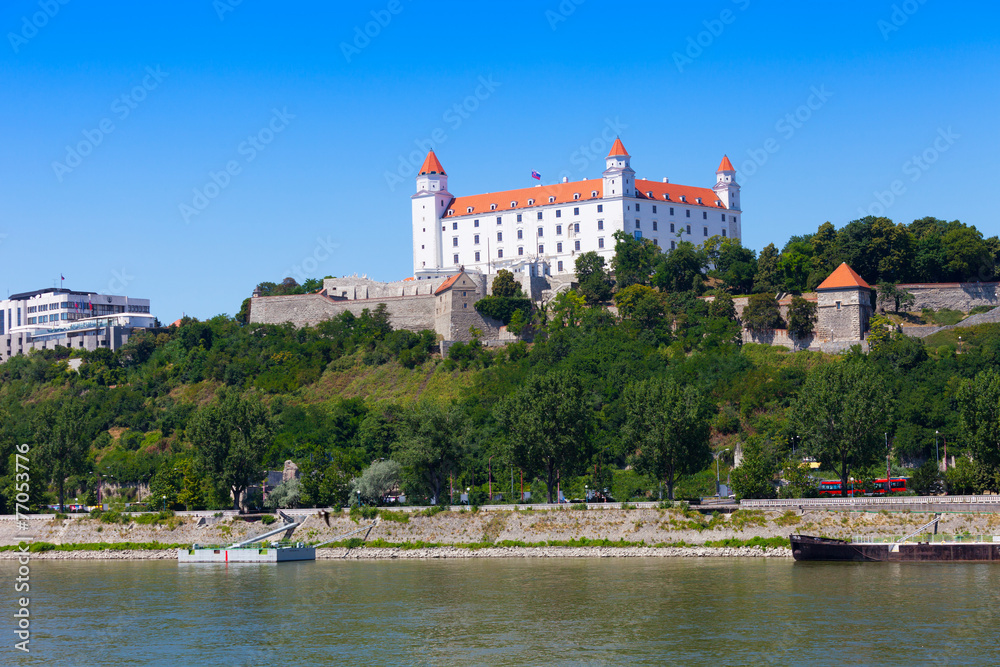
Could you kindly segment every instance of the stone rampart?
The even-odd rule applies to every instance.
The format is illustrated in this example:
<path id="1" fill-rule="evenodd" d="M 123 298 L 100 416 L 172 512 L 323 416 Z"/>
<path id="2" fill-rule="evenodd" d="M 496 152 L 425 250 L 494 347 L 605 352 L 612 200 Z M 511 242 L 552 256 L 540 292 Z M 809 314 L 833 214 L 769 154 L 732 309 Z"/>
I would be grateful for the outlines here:
<path id="1" fill-rule="evenodd" d="M 811 335 L 801 339 L 794 337 L 785 329 L 776 329 L 759 333 L 744 329 L 743 332 L 743 342 L 782 346 L 794 351 L 806 350 L 810 348 L 816 349 L 816 343 L 815 336 Z"/>
<path id="2" fill-rule="evenodd" d="M 297 327 L 313 326 L 324 320 L 338 316 L 346 311 L 358 316 L 366 308 L 373 312 L 381 302 L 386 305 L 393 328 L 415 331 L 435 328 L 434 295 L 405 296 L 363 300 L 335 300 L 319 294 L 252 297 L 250 309 L 250 323 L 280 324 L 290 322 Z"/>
<path id="3" fill-rule="evenodd" d="M 901 284 L 897 286 L 915 296 L 915 303 L 909 310 L 916 311 L 926 308 L 935 310 L 948 309 L 967 312 L 978 306 L 1000 306 L 1000 282 L 983 282 L 975 283 Z M 891 304 L 879 302 L 879 310 L 892 310 Z"/>

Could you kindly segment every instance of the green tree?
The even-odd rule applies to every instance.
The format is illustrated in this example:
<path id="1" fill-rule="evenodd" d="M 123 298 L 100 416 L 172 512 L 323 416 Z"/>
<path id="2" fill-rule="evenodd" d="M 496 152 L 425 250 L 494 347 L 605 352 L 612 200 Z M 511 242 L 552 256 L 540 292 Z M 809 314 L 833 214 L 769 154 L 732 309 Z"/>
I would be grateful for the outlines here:
<path id="1" fill-rule="evenodd" d="M 704 274 L 709 262 L 706 248 L 701 248 L 688 241 L 681 241 L 675 248 L 659 257 L 652 283 L 662 290 L 678 292 L 684 292 L 699 288 L 703 284 Z"/>
<path id="2" fill-rule="evenodd" d="M 605 258 L 593 250 L 580 254 L 575 263 L 575 268 L 580 292 L 588 304 L 592 306 L 609 299 L 612 291 L 613 282 L 606 269 Z"/>
<path id="3" fill-rule="evenodd" d="M 956 396 L 961 429 L 976 459 L 991 467 L 1000 466 L 1000 373 L 994 368 L 990 368 L 977 374 L 974 378 L 963 383 Z"/>
<path id="4" fill-rule="evenodd" d="M 862 359 L 831 363 L 820 367 L 808 376 L 791 411 L 793 425 L 811 452 L 818 457 L 824 466 L 837 470 L 846 490 L 850 468 L 861 469 L 875 462 L 884 451 L 883 435 L 886 424 L 891 423 L 891 415 L 894 402 L 885 380 Z"/>
<path id="5" fill-rule="evenodd" d="M 711 317 L 733 320 L 737 320 L 737 315 L 733 298 L 727 293 L 716 294 L 713 300 L 709 303 L 708 312 Z"/>
<path id="6" fill-rule="evenodd" d="M 784 328 L 785 323 L 781 316 L 778 302 L 774 295 L 766 292 L 749 296 L 748 304 L 743 311 L 741 319 L 746 328 L 757 333 L 767 332 L 779 328 Z"/>
<path id="7" fill-rule="evenodd" d="M 40 411 L 36 423 L 36 440 L 39 444 L 34 450 L 40 469 L 48 471 L 50 481 L 56 486 L 60 511 L 65 510 L 65 486 L 67 478 L 82 473 L 86 462 L 86 454 L 89 448 L 90 438 L 86 427 L 83 403 L 78 398 L 59 402 L 58 407 L 54 404 L 50 404 Z"/>
<path id="8" fill-rule="evenodd" d="M 942 493 L 944 490 L 944 479 L 936 461 L 929 459 L 914 472 L 911 478 L 909 485 L 910 489 L 919 495 L 929 495 Z"/>
<path id="9" fill-rule="evenodd" d="M 788 328 L 789 332 L 793 337 L 801 339 L 810 336 L 814 331 L 817 318 L 817 304 L 807 300 L 800 296 L 793 296 L 788 311 Z"/>
<path id="10" fill-rule="evenodd" d="M 615 254 L 611 263 L 617 285 L 621 289 L 634 284 L 648 285 L 660 253 L 659 248 L 648 239 L 637 238 L 619 229 L 613 235 L 616 241 Z"/>
<path id="11" fill-rule="evenodd" d="M 623 399 L 626 415 L 622 430 L 622 439 L 635 454 L 636 467 L 640 471 L 666 483 L 669 498 L 673 499 L 674 487 L 678 474 L 694 472 L 703 468 L 711 459 L 709 444 L 710 423 L 712 408 L 699 391 L 692 385 L 681 386 L 671 379 L 653 378 L 627 386 Z"/>
<path id="12" fill-rule="evenodd" d="M 469 430 L 464 413 L 457 406 L 441 407 L 430 403 L 418 405 L 407 417 L 402 436 L 393 448 L 393 456 L 402 466 L 405 477 L 416 490 L 429 493 L 434 503 L 439 501 L 442 489 L 451 474 L 457 471 L 458 462 L 462 459 L 468 442 Z"/>
<path id="13" fill-rule="evenodd" d="M 775 490 L 774 479 L 778 469 L 778 460 L 771 442 L 758 436 L 749 439 L 743 446 L 743 457 L 740 465 L 733 469 L 730 477 L 734 493 L 739 498 L 775 498 Z"/>
<path id="14" fill-rule="evenodd" d="M 663 323 L 666 316 L 666 306 L 661 293 L 649 287 L 637 283 L 616 292 L 615 303 L 623 320 L 632 322 L 641 329 L 653 330 Z"/>
<path id="15" fill-rule="evenodd" d="M 262 462 L 265 453 L 272 442 L 274 429 L 272 420 L 259 395 L 251 394 L 246 399 L 233 392 L 223 392 L 215 401 L 199 410 L 192 419 L 188 431 L 200 464 L 215 484 L 223 485 L 233 493 L 233 509 L 240 510 L 239 499 L 250 483 L 260 479 L 263 472 Z"/>
<path id="16" fill-rule="evenodd" d="M 506 434 L 500 448 L 506 459 L 532 476 L 538 472 L 544 473 L 548 492 L 548 502 L 552 502 L 557 474 L 570 475 L 588 457 L 590 427 L 592 420 L 592 410 L 579 377 L 564 371 L 554 371 L 549 373 L 530 376 L 517 390 L 497 403 L 493 413 L 501 432 Z"/>
<path id="17" fill-rule="evenodd" d="M 779 496 L 783 498 L 806 498 L 815 497 L 819 494 L 816 483 L 810 476 L 810 468 L 799 460 L 789 459 L 782 467 L 782 478 L 785 483 L 779 490 Z"/>
<path id="18" fill-rule="evenodd" d="M 894 308 L 894 312 L 898 313 L 901 308 L 906 309 L 913 306 L 915 299 L 914 295 L 908 291 L 900 288 L 894 283 L 886 281 L 879 284 L 877 290 L 878 299 L 883 300 L 888 304 L 893 304 Z"/>
<path id="19" fill-rule="evenodd" d="M 392 460 L 374 461 L 359 477 L 352 481 L 352 492 L 360 498 L 361 502 L 373 505 L 381 505 L 385 504 L 387 496 L 400 485 L 402 468 L 398 462 Z"/>
<path id="20" fill-rule="evenodd" d="M 497 297 L 523 297 L 521 284 L 515 281 L 513 273 L 505 269 L 500 269 L 492 282 L 491 295 Z"/>
<path id="21" fill-rule="evenodd" d="M 292 479 L 283 481 L 271 491 L 264 503 L 265 507 L 272 510 L 279 509 L 295 508 L 299 506 L 302 496 L 302 485 L 299 479 Z"/>
<path id="22" fill-rule="evenodd" d="M 758 257 L 756 274 L 753 285 L 753 291 L 760 293 L 776 293 L 779 289 L 782 282 L 779 264 L 779 252 L 772 242 L 763 249 Z"/>

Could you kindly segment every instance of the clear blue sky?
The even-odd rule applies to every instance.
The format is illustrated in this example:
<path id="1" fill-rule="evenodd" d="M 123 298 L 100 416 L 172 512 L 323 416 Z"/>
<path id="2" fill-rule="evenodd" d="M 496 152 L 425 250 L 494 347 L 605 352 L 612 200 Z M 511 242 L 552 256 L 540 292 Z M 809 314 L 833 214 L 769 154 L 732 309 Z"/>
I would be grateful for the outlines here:
<path id="1" fill-rule="evenodd" d="M 743 186 L 744 244 L 757 249 L 811 231 L 827 219 L 839 226 L 891 197 L 884 214 L 900 222 L 928 215 L 972 223 L 989 236 L 999 232 L 993 192 L 1000 130 L 996 119 L 1000 101 L 999 9 L 993 3 L 889 2 L 788 3 L 753 0 L 627 4 L 577 0 L 492 3 L 391 1 L 346 3 L 185 0 L 171 2 L 9 0 L 0 6 L 0 152 L 0 287 L 14 293 L 49 286 L 63 273 L 68 287 L 149 297 L 160 320 L 233 314 L 258 281 L 279 280 L 299 266 L 305 275 L 365 273 L 377 279 L 399 279 L 412 273 L 408 157 L 432 137 L 456 196 L 528 186 L 533 168 L 547 181 L 598 177 L 604 161 L 586 157 L 581 145 L 605 150 L 609 125 L 619 131 L 639 177 L 710 186 L 723 153 L 730 155 Z M 207 185 L 211 200 L 195 198 Z M 212 186 L 211 171 L 225 187 Z"/>

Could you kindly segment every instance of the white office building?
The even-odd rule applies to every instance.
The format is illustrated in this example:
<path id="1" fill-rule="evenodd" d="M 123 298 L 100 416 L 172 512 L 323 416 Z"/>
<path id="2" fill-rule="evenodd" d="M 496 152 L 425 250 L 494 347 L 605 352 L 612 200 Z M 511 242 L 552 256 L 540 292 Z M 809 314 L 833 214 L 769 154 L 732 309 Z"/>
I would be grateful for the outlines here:
<path id="1" fill-rule="evenodd" d="M 91 351 L 103 347 L 113 351 L 125 344 L 134 329 L 153 328 L 157 322 L 150 312 L 150 300 L 131 297 L 84 292 L 61 288 L 49 288 L 12 295 L 0 302 L 0 361 L 4 361 L 17 354 L 23 354 L 33 349 L 53 349 L 58 346 Z"/>
<path id="2" fill-rule="evenodd" d="M 606 160 L 606 168 L 601 178 L 552 184 L 486 194 L 456 197 L 448 191 L 448 176 L 434 152 L 430 151 L 416 178 L 416 193 L 412 198 L 414 276 L 419 280 L 454 274 L 460 267 L 488 274 L 527 262 L 555 274 L 573 274 L 577 255 L 594 250 L 610 261 L 614 253 L 614 232 L 621 231 L 648 239 L 667 252 L 680 241 L 699 243 L 715 235 L 741 239 L 740 187 L 735 180 L 735 169 L 725 156 L 716 172 L 716 183 L 711 189 L 635 178 L 630 156 L 617 138 Z"/>

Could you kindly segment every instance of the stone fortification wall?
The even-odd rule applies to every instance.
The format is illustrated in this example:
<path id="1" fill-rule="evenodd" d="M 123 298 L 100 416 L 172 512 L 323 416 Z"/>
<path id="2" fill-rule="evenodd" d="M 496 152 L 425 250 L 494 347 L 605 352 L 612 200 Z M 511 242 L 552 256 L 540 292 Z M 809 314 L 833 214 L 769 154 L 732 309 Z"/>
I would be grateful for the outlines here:
<path id="1" fill-rule="evenodd" d="M 786 329 L 777 329 L 767 332 L 757 333 L 744 329 L 743 332 L 743 342 L 782 346 L 794 351 L 809 349 L 818 349 L 818 343 L 815 336 L 813 335 L 800 339 L 791 336 Z"/>
<path id="2" fill-rule="evenodd" d="M 900 284 L 899 287 L 913 294 L 916 301 L 910 310 L 917 311 L 926 308 L 935 310 L 948 309 L 966 312 L 977 306 L 1000 306 L 1000 282 L 984 282 L 982 283 L 950 283 L 928 284 Z M 878 306 L 879 310 L 891 310 L 891 305 L 879 302 Z"/>
<path id="3" fill-rule="evenodd" d="M 290 322 L 297 327 L 311 326 L 349 311 L 359 316 L 366 307 L 373 312 L 380 303 L 386 303 L 392 327 L 419 331 L 425 329 L 435 330 L 434 295 L 423 295 L 400 297 L 388 297 L 364 301 L 347 299 L 335 300 L 320 294 L 252 297 L 250 309 L 250 323 L 280 324 Z"/>
<path id="4" fill-rule="evenodd" d="M 324 280 L 324 290 L 329 297 L 336 299 L 360 300 L 410 296 L 433 295 L 434 291 L 448 278 L 439 278 L 428 280 L 409 280 L 389 282 L 378 282 L 363 276 L 354 275 L 341 278 L 329 278 Z"/>

